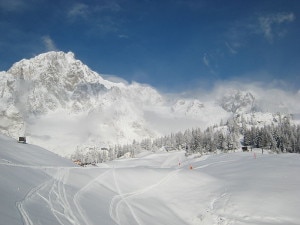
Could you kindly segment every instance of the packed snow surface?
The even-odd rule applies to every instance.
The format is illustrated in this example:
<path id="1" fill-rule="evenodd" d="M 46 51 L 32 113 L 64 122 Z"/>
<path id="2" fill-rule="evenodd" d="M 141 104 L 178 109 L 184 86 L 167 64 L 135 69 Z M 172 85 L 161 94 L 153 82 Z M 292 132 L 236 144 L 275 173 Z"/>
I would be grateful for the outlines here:
<path id="1" fill-rule="evenodd" d="M 58 224 L 112 224 L 127 225 L 157 224 L 162 225 L 211 224 L 299 224 L 300 218 L 299 210 L 300 204 L 300 154 L 266 154 L 262 155 L 260 151 L 243 153 L 243 152 L 223 154 L 206 155 L 199 157 L 192 156 L 186 157 L 183 151 L 165 152 L 142 152 L 134 158 L 120 159 L 94 167 L 77 167 L 71 162 L 41 148 L 27 144 L 19 144 L 14 140 L 0 135 L 0 203 L 0 224 L 24 224 L 28 225 L 37 224 L 49 225 Z"/>

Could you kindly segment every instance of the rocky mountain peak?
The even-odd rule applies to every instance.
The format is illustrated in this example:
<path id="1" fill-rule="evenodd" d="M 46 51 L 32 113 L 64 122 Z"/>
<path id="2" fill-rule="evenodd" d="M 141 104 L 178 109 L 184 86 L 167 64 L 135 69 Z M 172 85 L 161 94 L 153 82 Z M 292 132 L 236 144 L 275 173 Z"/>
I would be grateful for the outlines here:
<path id="1" fill-rule="evenodd" d="M 99 75 L 90 70 L 87 66 L 83 64 L 80 60 L 76 60 L 73 53 L 71 52 L 66 53 L 62 52 L 53 52 L 44 53 L 37 56 L 31 59 L 24 59 L 19 62 L 15 63 L 7 72 L 19 78 L 27 80 L 42 80 L 46 81 L 51 80 L 51 82 L 55 84 L 62 83 L 66 80 L 66 82 L 75 85 L 81 82 L 95 82 L 99 77 Z"/>

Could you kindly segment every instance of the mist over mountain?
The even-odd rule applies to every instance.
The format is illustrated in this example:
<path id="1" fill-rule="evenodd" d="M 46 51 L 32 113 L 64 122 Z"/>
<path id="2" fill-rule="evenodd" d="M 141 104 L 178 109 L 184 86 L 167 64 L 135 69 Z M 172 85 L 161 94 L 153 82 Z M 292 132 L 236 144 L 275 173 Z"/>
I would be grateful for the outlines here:
<path id="1" fill-rule="evenodd" d="M 92 146 L 105 147 L 111 145 L 131 143 L 134 139 L 138 141 L 147 138 L 154 138 L 171 132 L 194 127 L 206 127 L 227 119 L 236 114 L 258 115 L 270 115 L 268 116 L 260 116 L 260 120 L 272 121 L 272 112 L 292 113 L 296 118 L 299 113 L 299 108 L 296 104 L 297 98 L 300 99 L 300 91 L 293 96 L 283 91 L 271 90 L 264 90 L 258 87 L 242 86 L 228 87 L 224 86 L 216 87 L 209 97 L 198 95 L 191 97 L 174 97 L 160 93 L 155 89 L 147 85 L 135 83 L 115 82 L 104 79 L 101 75 L 91 70 L 79 60 L 70 52 L 49 52 L 37 56 L 31 59 L 25 59 L 15 63 L 7 72 L 0 72 L 0 132 L 11 137 L 27 136 L 29 142 L 43 147 L 61 155 L 69 155 L 82 146 Z M 276 98 L 271 96 L 277 94 Z"/>

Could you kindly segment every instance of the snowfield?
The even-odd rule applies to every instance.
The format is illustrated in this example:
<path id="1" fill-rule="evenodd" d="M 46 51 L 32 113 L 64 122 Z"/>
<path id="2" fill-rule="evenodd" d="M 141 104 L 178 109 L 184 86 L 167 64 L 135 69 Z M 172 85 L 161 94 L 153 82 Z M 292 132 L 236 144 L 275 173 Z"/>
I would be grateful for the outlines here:
<path id="1" fill-rule="evenodd" d="M 0 224 L 24 224 L 28 225 L 37 224 L 49 225 L 58 224 L 99 224 L 140 225 L 155 224 L 164 225 L 206 224 L 210 225 L 235 224 L 300 224 L 300 218 L 299 210 L 300 204 L 300 154 L 266 154 L 262 155 L 260 151 L 255 152 L 206 155 L 199 157 L 191 157 L 186 158 L 183 151 L 165 152 L 143 152 L 135 158 L 122 159 L 101 164 L 97 167 L 78 167 L 71 162 L 42 148 L 27 144 L 19 144 L 14 140 L 0 135 L 0 204 Z"/>

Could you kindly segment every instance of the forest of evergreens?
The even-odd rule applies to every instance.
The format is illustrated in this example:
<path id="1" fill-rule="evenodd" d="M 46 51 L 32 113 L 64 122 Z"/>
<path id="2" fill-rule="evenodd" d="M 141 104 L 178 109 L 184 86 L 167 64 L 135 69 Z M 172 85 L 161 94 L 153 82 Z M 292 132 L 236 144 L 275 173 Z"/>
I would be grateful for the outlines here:
<path id="1" fill-rule="evenodd" d="M 222 152 L 234 151 L 244 146 L 251 148 L 259 148 L 271 151 L 275 153 L 282 153 L 286 152 L 295 153 L 300 153 L 300 126 L 292 123 L 289 116 L 283 116 L 279 115 L 279 121 L 270 125 L 259 126 L 256 124 L 247 123 L 243 118 L 235 117 L 229 120 L 225 123 L 221 122 L 220 125 L 211 126 L 204 130 L 198 128 L 192 129 L 188 129 L 182 132 L 173 133 L 153 140 L 149 139 L 145 139 L 140 142 L 133 141 L 133 143 L 129 145 L 119 145 L 103 150 L 90 149 L 88 152 L 82 152 L 78 151 L 72 156 L 72 160 L 77 159 L 87 163 L 96 162 L 101 162 L 118 158 L 125 155 L 125 154 L 131 157 L 143 150 L 154 151 L 163 148 L 168 151 L 171 150 L 186 150 L 187 154 L 196 153 L 216 152 L 218 150 Z"/>

